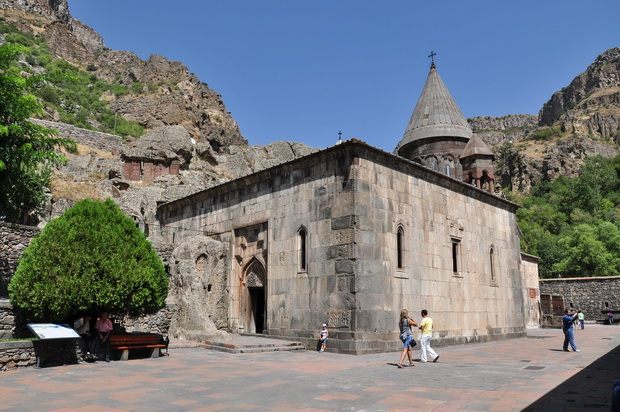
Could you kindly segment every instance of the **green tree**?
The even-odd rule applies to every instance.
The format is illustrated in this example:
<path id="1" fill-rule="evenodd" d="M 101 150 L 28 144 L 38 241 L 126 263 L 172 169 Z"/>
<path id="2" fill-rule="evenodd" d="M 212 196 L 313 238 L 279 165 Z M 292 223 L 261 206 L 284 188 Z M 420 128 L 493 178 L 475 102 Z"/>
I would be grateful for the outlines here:
<path id="1" fill-rule="evenodd" d="M 615 225 L 605 222 L 598 226 L 583 224 L 577 226 L 559 240 L 560 246 L 566 250 L 565 257 L 554 265 L 554 270 L 563 277 L 577 277 L 610 276 L 616 275 L 620 270 L 620 257 L 617 253 L 619 247 L 613 243 L 620 240 L 620 231 Z"/>
<path id="2" fill-rule="evenodd" d="M 523 251 L 540 257 L 539 271 L 540 277 L 601 276 L 617 275 L 620 271 L 620 156 L 613 159 L 606 159 L 600 156 L 593 156 L 586 159 L 579 171 L 579 176 L 575 178 L 560 177 L 551 182 L 546 182 L 533 187 L 531 193 L 522 203 L 524 207 L 516 213 L 522 234 L 521 245 Z"/>
<path id="3" fill-rule="evenodd" d="M 572 179 L 569 188 L 564 197 L 564 201 L 566 205 L 570 205 L 574 208 L 578 208 L 596 217 L 601 217 L 609 207 L 604 201 L 612 192 L 618 188 L 618 175 L 611 161 L 599 155 L 588 157 L 580 168 L 578 178 Z"/>
<path id="4" fill-rule="evenodd" d="M 39 76 L 23 76 L 15 63 L 18 56 L 27 50 L 24 46 L 13 44 L 0 46 L 0 218 L 12 222 L 24 222 L 28 213 L 41 205 L 45 198 L 45 187 L 50 182 L 51 166 L 60 164 L 66 160 L 62 155 L 55 152 L 55 148 L 64 148 L 71 151 L 75 150 L 75 143 L 68 139 L 59 138 L 56 132 L 28 121 L 31 116 L 42 109 L 34 96 L 25 93 L 43 79 Z"/>
<path id="5" fill-rule="evenodd" d="M 163 307 L 168 290 L 168 280 L 161 260 L 144 235 L 136 226 L 132 219 L 124 215 L 115 203 L 109 199 L 104 202 L 87 199 L 77 203 L 62 215 L 48 223 L 39 236 L 33 240 L 23 253 L 16 271 L 9 285 L 9 296 L 14 305 L 26 311 L 30 319 L 50 321 L 61 321 L 74 312 L 104 309 L 113 311 L 133 313 L 146 313 L 155 311 Z"/>

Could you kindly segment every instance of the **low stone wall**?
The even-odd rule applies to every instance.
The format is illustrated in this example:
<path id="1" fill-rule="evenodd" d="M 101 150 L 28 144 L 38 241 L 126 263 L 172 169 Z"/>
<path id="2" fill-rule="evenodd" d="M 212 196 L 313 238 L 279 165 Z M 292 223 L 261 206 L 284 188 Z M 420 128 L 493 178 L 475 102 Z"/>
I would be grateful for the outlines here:
<path id="1" fill-rule="evenodd" d="M 610 312 L 620 315 L 620 276 L 612 277 L 563 278 L 557 279 L 541 279 L 539 283 L 541 296 L 546 295 L 550 297 L 555 303 L 557 313 L 553 313 L 553 308 L 542 308 L 542 315 L 547 317 L 560 315 L 564 308 L 570 308 L 580 310 L 584 313 L 586 320 L 601 320 L 606 318 L 605 313 Z M 563 308 L 560 307 L 563 300 Z"/>
<path id="2" fill-rule="evenodd" d="M 4 371 L 21 368 L 37 366 L 44 367 L 57 366 L 69 364 L 77 364 L 80 356 L 80 349 L 76 339 L 51 339 L 49 340 L 20 341 L 0 342 L 0 371 Z"/>
<path id="3" fill-rule="evenodd" d="M 36 355 L 33 343 L 32 341 L 17 341 L 13 342 L 0 342 L 0 371 L 12 370 L 13 369 L 28 367 L 36 365 Z"/>
<path id="4" fill-rule="evenodd" d="M 28 119 L 33 123 L 58 131 L 60 137 L 71 139 L 77 143 L 85 145 L 110 152 L 114 154 L 119 154 L 122 146 L 122 138 L 116 135 L 79 128 L 68 124 L 36 119 Z"/>

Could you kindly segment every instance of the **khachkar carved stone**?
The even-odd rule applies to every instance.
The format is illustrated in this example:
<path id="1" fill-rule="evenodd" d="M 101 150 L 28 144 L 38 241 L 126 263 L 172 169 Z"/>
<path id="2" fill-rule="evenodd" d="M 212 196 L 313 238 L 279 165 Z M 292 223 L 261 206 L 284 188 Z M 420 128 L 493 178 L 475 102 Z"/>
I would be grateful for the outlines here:
<path id="1" fill-rule="evenodd" d="M 346 230 L 341 230 L 334 232 L 334 237 L 336 244 L 346 244 L 350 243 L 353 239 L 354 235 L 353 229 L 344 229 Z"/>
<path id="2" fill-rule="evenodd" d="M 464 230 L 464 228 L 459 218 L 450 217 L 446 217 L 447 221 L 447 224 L 450 229 L 450 234 L 453 236 L 457 237 L 461 237 Z"/>
<path id="3" fill-rule="evenodd" d="M 328 313 L 328 322 L 329 327 L 334 328 L 350 328 L 351 320 L 351 312 L 347 310 L 330 310 Z"/>

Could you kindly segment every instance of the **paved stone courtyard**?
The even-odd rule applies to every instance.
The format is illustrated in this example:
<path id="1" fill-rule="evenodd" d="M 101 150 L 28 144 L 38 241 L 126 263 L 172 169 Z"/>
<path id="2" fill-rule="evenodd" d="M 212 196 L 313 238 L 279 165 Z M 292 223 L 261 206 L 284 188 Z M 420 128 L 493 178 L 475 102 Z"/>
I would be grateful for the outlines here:
<path id="1" fill-rule="evenodd" d="M 310 351 L 286 351 L 251 353 L 224 353 L 196 347 L 171 348 L 169 357 L 130 360 L 0 372 L 0 410 L 29 411 L 289 411 L 464 411 L 517 411 L 521 410 L 550 411 L 609 411 L 611 382 L 620 377 L 620 327 L 588 324 L 584 331 L 576 331 L 576 341 L 582 352 L 562 352 L 563 334 L 557 329 L 531 330 L 527 338 L 497 342 L 435 348 L 440 355 L 440 362 L 424 364 L 415 361 L 415 367 L 396 368 L 399 352 L 358 356 Z M 419 350 L 414 350 L 414 357 L 419 360 Z"/>

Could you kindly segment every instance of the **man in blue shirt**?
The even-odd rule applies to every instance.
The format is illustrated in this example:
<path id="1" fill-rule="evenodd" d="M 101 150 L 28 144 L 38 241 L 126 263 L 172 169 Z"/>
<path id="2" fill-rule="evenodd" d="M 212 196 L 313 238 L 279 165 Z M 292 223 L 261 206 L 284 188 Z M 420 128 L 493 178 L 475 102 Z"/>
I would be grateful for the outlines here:
<path id="1" fill-rule="evenodd" d="M 567 352 L 569 351 L 568 348 L 569 342 L 573 351 L 580 352 L 580 351 L 576 346 L 574 341 L 573 326 L 574 321 L 577 315 L 577 313 L 568 309 L 566 309 L 562 318 L 562 327 L 565 337 L 563 345 L 563 350 Z"/>

